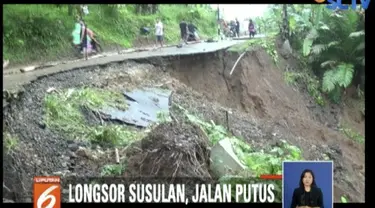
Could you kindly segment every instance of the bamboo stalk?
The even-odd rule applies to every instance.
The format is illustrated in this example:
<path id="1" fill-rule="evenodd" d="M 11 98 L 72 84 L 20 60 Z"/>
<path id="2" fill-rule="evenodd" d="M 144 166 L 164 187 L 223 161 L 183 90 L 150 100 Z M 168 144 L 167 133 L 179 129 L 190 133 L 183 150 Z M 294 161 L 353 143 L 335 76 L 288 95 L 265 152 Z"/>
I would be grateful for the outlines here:
<path id="1" fill-rule="evenodd" d="M 117 148 L 115 148 L 115 152 L 116 162 L 118 165 L 120 162 L 120 160 L 119 153 Z"/>
<path id="2" fill-rule="evenodd" d="M 237 60 L 234 65 L 232 69 L 231 68 L 230 76 L 231 76 L 235 68 L 241 59 L 246 53 L 248 51 L 246 51 L 242 53 Z"/>

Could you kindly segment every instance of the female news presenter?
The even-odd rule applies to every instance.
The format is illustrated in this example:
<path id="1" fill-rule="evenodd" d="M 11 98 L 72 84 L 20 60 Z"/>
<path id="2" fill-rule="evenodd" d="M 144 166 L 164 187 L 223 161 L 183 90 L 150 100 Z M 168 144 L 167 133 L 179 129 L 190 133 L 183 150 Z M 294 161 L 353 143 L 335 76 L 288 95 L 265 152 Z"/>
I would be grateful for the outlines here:
<path id="1" fill-rule="evenodd" d="M 314 174 L 311 170 L 307 169 L 302 172 L 300 179 L 299 186 L 299 187 L 294 190 L 292 201 L 291 208 L 324 208 L 323 201 L 323 195 L 321 189 L 317 187 L 315 180 Z"/>

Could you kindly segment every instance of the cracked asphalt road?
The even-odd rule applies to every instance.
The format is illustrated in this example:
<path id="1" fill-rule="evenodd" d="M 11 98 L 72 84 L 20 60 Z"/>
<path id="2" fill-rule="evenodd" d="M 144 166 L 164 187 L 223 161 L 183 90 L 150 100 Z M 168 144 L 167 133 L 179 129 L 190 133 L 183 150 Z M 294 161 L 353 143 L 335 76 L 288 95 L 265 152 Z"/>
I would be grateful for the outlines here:
<path id="1" fill-rule="evenodd" d="M 12 91 L 16 91 L 22 88 L 22 84 L 23 85 L 42 76 L 59 72 L 71 70 L 76 68 L 80 68 L 93 66 L 98 65 L 104 65 L 113 62 L 119 62 L 130 59 L 136 59 L 156 57 L 171 56 L 187 55 L 191 54 L 208 53 L 224 49 L 245 41 L 246 40 L 226 40 L 222 41 L 209 43 L 204 42 L 200 43 L 191 44 L 178 48 L 174 46 L 153 50 L 120 54 L 116 54 L 109 56 L 96 58 L 92 58 L 87 60 L 82 60 L 71 62 L 64 64 L 60 64 L 50 67 L 39 69 L 32 71 L 23 73 L 19 72 L 12 74 L 3 74 L 3 90 Z"/>

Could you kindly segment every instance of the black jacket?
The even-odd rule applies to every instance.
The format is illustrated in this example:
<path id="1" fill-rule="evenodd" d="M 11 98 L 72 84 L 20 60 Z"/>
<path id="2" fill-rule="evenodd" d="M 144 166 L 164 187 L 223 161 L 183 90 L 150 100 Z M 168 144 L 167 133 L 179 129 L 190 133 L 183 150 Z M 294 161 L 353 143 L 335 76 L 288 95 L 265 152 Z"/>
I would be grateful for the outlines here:
<path id="1" fill-rule="evenodd" d="M 187 25 L 189 32 L 194 33 L 197 31 L 197 27 L 193 24 L 189 23 L 191 24 L 188 24 L 188 27 Z"/>
<path id="2" fill-rule="evenodd" d="M 323 194 L 320 188 L 316 187 L 312 187 L 310 191 L 311 192 L 304 192 L 306 191 L 302 188 L 296 188 L 294 191 L 292 201 L 291 208 L 295 208 L 298 206 L 306 206 L 315 207 L 324 208 L 323 199 Z"/>

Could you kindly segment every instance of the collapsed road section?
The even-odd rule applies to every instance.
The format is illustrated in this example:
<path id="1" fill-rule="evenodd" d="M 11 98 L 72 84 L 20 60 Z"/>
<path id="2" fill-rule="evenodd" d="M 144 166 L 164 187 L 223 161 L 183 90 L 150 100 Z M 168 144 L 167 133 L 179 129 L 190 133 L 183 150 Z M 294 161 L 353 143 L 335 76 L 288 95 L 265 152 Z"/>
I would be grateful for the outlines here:
<path id="1" fill-rule="evenodd" d="M 108 117 L 108 119 L 120 121 L 125 123 L 131 125 L 142 127 L 148 127 L 149 125 L 158 121 L 158 113 L 164 113 L 169 114 L 170 97 L 172 92 L 168 90 L 163 90 L 155 88 L 150 88 L 146 89 L 139 89 L 129 92 L 124 92 L 124 94 L 127 99 L 126 103 L 128 107 L 127 109 L 121 109 L 110 107 L 99 109 L 100 112 Z"/>
<path id="2" fill-rule="evenodd" d="M 277 68 L 271 56 L 262 47 L 254 47 L 245 54 L 230 77 L 229 73 L 238 58 L 239 53 L 222 50 L 200 54 L 158 57 L 112 62 L 108 61 L 99 66 L 78 67 L 74 70 L 64 70 L 39 77 L 43 72 L 35 72 L 33 79 L 21 84 L 24 90 L 14 99 L 8 99 L 9 104 L 3 107 L 4 133 L 3 186 L 4 198 L 19 202 L 31 201 L 32 177 L 36 175 L 59 175 L 63 177 L 73 177 L 77 180 L 90 177 L 113 176 L 135 176 L 177 178 L 188 177 L 215 180 L 226 174 L 239 175 L 244 171 L 255 175 L 280 172 L 282 160 L 333 160 L 335 165 L 335 200 L 339 201 L 343 194 L 353 202 L 364 202 L 364 147 L 349 141 L 340 133 L 322 123 L 328 115 L 323 111 L 311 111 L 304 96 L 284 83 L 281 70 Z M 210 161 L 232 161 L 221 165 Z M 276 198 L 281 201 L 281 193 L 277 193 Z M 8 86 L 17 86 L 8 82 Z M 279 60 L 281 66 L 284 60 Z"/>

